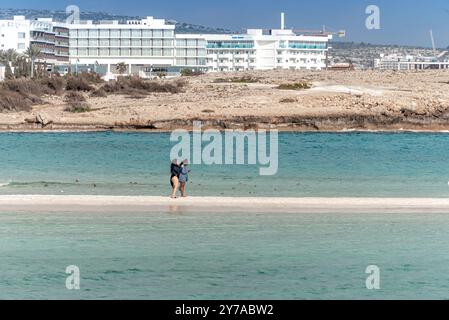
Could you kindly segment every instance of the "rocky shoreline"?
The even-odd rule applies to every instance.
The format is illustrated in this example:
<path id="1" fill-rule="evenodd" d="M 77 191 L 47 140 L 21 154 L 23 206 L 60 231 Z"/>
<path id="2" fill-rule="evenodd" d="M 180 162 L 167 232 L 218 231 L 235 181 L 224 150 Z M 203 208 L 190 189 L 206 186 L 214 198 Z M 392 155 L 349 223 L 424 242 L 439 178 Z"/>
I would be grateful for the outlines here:
<path id="1" fill-rule="evenodd" d="M 194 121 L 201 121 L 204 128 L 227 129 L 276 129 L 280 131 L 314 132 L 369 131 L 424 131 L 434 132 L 449 131 L 449 71 L 402 72 L 360 71 L 336 72 L 316 72 L 278 70 L 241 73 L 208 74 L 184 79 L 187 84 L 183 92 L 171 93 L 150 93 L 144 96 L 128 96 L 121 94 L 113 94 L 106 97 L 94 97 L 84 94 L 91 108 L 87 113 L 67 113 L 65 98 L 56 96 L 43 97 L 44 104 L 32 107 L 30 111 L 0 113 L 0 131 L 132 131 L 167 132 L 178 129 L 192 130 Z M 308 86 L 297 86 L 306 82 Z"/>

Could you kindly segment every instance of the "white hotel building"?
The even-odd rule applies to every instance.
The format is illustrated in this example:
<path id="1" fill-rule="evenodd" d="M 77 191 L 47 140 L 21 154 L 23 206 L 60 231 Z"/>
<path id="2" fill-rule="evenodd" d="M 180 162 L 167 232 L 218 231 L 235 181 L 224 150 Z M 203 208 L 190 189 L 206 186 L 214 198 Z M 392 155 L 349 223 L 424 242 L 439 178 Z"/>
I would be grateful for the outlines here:
<path id="1" fill-rule="evenodd" d="M 250 29 L 244 34 L 177 34 L 174 25 L 168 23 L 163 19 L 149 18 L 121 23 L 117 21 L 78 21 L 73 24 L 62 25 L 47 19 L 40 19 L 41 24 L 53 23 L 55 28 L 47 31 L 53 36 L 48 43 L 54 46 L 54 33 L 57 37 L 65 27 L 68 31 L 68 61 L 53 59 L 47 62 L 56 65 L 66 65 L 71 68 L 72 72 L 90 70 L 112 78 L 117 74 L 116 65 L 124 62 L 127 66 L 127 73 L 148 77 L 159 71 L 174 73 L 186 68 L 208 72 L 281 69 L 294 69 L 321 70 L 326 68 L 328 45 L 333 36 L 327 34 L 307 35 L 296 34 L 291 30 L 285 29 L 282 22 L 281 29 L 266 31 L 259 29 Z M 22 17 L 15 17 L 15 20 L 7 21 L 0 21 L 0 34 L 9 38 L 0 43 L 3 49 L 13 48 L 22 51 L 33 43 L 33 28 L 28 26 L 38 22 L 26 20 Z M 10 25 L 14 21 L 23 26 L 11 30 Z"/>

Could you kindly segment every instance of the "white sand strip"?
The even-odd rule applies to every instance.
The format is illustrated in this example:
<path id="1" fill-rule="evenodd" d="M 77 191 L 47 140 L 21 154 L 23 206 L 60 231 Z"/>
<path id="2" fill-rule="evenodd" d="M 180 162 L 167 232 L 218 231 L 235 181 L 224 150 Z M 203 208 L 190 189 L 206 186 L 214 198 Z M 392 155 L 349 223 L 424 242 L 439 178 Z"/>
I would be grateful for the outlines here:
<path id="1" fill-rule="evenodd" d="M 76 212 L 133 212 L 176 211 L 193 211 L 197 210 L 207 212 L 225 211 L 256 212 L 285 212 L 312 213 L 316 212 L 357 213 L 371 212 L 376 213 L 388 212 L 392 213 L 399 212 L 423 213 L 432 212 L 449 213 L 449 199 L 413 198 L 277 198 L 201 197 L 195 197 L 179 199 L 171 199 L 167 197 L 111 196 L 81 196 L 29 195 L 0 196 L 0 212 L 51 212 L 55 211 Z"/>

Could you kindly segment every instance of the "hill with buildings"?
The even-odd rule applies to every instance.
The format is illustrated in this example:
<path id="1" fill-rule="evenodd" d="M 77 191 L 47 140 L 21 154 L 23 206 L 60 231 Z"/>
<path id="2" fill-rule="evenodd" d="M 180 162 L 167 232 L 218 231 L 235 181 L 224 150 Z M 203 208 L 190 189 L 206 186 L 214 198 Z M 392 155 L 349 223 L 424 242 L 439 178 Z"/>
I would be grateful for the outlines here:
<path id="1" fill-rule="evenodd" d="M 0 8 L 0 19 L 11 19 L 16 15 L 20 15 L 24 16 L 28 19 L 33 19 L 45 17 L 50 17 L 57 21 L 64 21 L 67 17 L 67 13 L 62 10 L 49 10 L 41 9 L 43 10 L 29 9 L 16 9 Z M 176 24 L 177 33 L 193 33 L 216 34 L 234 33 L 232 31 L 227 29 L 210 27 L 199 25 L 183 22 L 172 21 L 168 20 L 170 22 Z M 102 21 L 105 20 L 117 20 L 123 22 L 129 20 L 141 19 L 145 17 L 135 16 L 117 15 L 101 12 L 83 11 L 80 15 L 82 20 Z"/>

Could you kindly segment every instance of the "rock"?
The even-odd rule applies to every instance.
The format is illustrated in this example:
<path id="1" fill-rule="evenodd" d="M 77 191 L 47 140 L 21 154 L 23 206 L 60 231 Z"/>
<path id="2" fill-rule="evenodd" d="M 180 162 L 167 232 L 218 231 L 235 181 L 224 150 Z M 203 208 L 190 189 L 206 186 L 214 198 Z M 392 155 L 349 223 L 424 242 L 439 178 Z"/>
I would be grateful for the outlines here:
<path id="1" fill-rule="evenodd" d="M 38 114 L 36 117 L 36 122 L 41 124 L 42 126 L 43 127 L 49 126 L 48 125 L 53 123 L 53 121 L 49 120 L 43 115 L 42 114 Z"/>

